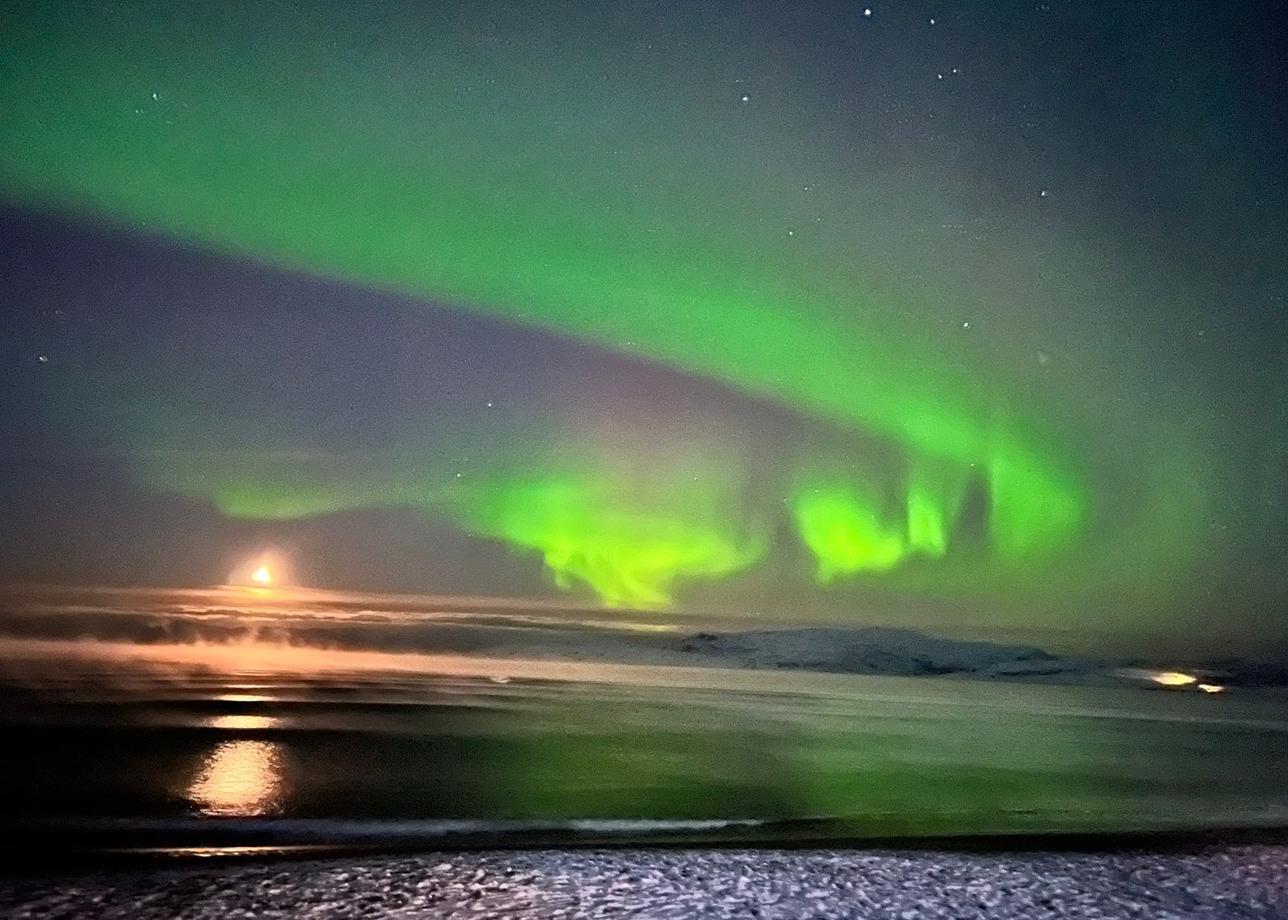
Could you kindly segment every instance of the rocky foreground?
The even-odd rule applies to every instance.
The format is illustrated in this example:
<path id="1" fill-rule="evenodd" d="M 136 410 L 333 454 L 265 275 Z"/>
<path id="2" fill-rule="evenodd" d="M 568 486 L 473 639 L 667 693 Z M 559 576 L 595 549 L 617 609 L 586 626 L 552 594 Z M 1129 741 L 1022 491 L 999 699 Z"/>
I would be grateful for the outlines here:
<path id="1" fill-rule="evenodd" d="M 17 918 L 74 917 L 215 920 L 243 917 L 590 918 L 949 918 L 1241 918 L 1263 920 L 1288 916 L 1288 846 L 1258 845 L 1165 851 L 990 853 L 914 851 L 760 850 L 649 850 L 488 852 L 122 871 L 58 877 L 0 880 L 0 916 Z"/>

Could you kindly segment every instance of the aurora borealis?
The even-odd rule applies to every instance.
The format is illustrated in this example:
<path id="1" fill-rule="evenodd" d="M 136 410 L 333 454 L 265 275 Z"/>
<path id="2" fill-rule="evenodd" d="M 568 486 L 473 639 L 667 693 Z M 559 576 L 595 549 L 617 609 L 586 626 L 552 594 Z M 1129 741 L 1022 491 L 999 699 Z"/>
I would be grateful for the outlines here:
<path id="1" fill-rule="evenodd" d="M 918 605 L 971 623 L 1121 630 L 1284 631 L 1288 522 L 1288 238 L 1282 117 L 1266 87 L 1281 50 L 1253 4 L 1232 12 L 1191 4 L 872 4 L 638 4 L 224 4 L 208 7 L 142 3 L 10 5 L 0 40 L 0 195 L 5 203 L 4 372 L 13 469 L 47 480 L 52 456 L 92 473 L 122 539 L 139 539 L 130 508 L 174 502 L 208 522 L 202 545 L 299 540 L 299 527 L 349 531 L 360 514 L 369 537 L 323 536 L 380 572 L 399 559 L 399 586 L 435 592 L 442 559 L 508 559 L 499 569 L 463 562 L 456 590 L 569 595 L 624 607 L 790 607 L 790 615 L 886 620 Z M 41 536 L 41 516 L 14 499 L 7 569 L 52 578 L 18 542 L 60 548 L 70 578 L 115 574 L 75 538 Z"/>

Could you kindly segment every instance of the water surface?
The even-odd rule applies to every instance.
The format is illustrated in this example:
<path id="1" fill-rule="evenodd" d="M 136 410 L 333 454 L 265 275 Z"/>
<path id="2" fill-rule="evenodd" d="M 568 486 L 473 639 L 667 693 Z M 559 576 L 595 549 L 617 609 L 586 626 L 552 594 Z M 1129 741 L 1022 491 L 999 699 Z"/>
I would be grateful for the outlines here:
<path id="1" fill-rule="evenodd" d="M 1282 824 L 1288 812 L 1288 699 L 1282 691 L 1250 689 L 1218 696 L 1137 689 L 719 668 L 605 659 L 604 637 L 690 628 L 685 622 L 609 621 L 581 611 L 498 609 L 498 604 L 220 591 L 46 593 L 10 599 L 1 649 L 0 720 L 8 751 L 0 761 L 0 822 L 64 846 L 173 848 L 401 841 L 552 832 L 647 838 L 658 833 L 709 836 L 806 825 L 821 833 L 863 837 L 1044 831 L 1126 831 Z"/>

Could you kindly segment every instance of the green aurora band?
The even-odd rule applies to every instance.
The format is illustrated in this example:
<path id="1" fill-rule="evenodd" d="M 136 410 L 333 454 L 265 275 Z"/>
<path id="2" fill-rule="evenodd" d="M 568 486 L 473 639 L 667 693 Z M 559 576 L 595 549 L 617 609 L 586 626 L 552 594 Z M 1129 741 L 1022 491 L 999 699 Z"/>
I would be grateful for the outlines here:
<path id="1" fill-rule="evenodd" d="M 968 492 L 986 495 L 990 574 L 927 582 L 934 591 L 987 583 L 992 589 L 1113 558 L 1113 523 L 1100 518 L 1102 447 L 1052 411 L 1050 393 L 1021 396 L 1026 378 L 989 364 L 987 352 L 945 351 L 942 318 L 952 292 L 900 287 L 880 254 L 863 255 L 879 232 L 839 237 L 824 228 L 878 220 L 884 200 L 795 205 L 755 188 L 785 186 L 780 167 L 756 159 L 757 147 L 801 148 L 800 158 L 834 187 L 862 187 L 883 181 L 881 174 L 849 175 L 806 144 L 808 99 L 788 100 L 749 134 L 746 111 L 693 88 L 678 93 L 651 70 L 630 76 L 640 96 L 656 100 L 645 117 L 627 100 L 561 116 L 582 85 L 576 61 L 552 62 L 535 41 L 512 47 L 506 60 L 444 34 L 401 40 L 393 8 L 365 16 L 337 4 L 305 18 L 278 4 L 261 21 L 255 4 L 223 10 L 129 3 L 110 15 L 59 11 L 41 4 L 14 13 L 0 43 L 6 142 L 0 145 L 0 186 L 10 200 L 94 215 L 291 268 L 419 296 L 636 356 L 709 379 L 888 445 L 900 459 L 840 475 L 802 455 L 790 504 L 798 536 L 814 555 L 821 584 L 862 573 L 892 576 L 906 560 L 951 558 Z M 535 467 L 519 477 L 509 464 L 465 487 L 418 470 L 344 477 L 158 453 L 138 443 L 138 474 L 150 483 L 211 500 L 238 517 L 286 518 L 374 504 L 417 504 L 449 514 L 469 530 L 540 554 L 561 584 L 586 583 L 610 604 L 667 605 L 682 580 L 722 577 L 751 566 L 766 550 L 755 529 L 719 523 L 728 491 L 639 497 L 607 473 Z M 1155 469 L 1134 492 L 1142 508 L 1126 529 L 1149 532 L 1145 498 L 1167 493 L 1165 513 L 1184 530 L 1203 503 L 1201 487 L 1179 492 L 1170 483 L 1200 481 L 1194 469 Z M 487 89 L 483 74 L 499 65 L 533 92 L 521 100 Z M 336 52 L 323 37 L 328 30 L 356 35 L 361 50 Z M 1180 537 L 1157 562 L 1176 566 L 1190 550 Z M 495 27 L 516 36 L 531 25 L 517 11 Z M 400 63 L 410 54 L 419 64 L 410 78 Z M 51 82 L 46 62 L 66 62 Z"/>
<path id="2" fill-rule="evenodd" d="M 586 482 L 573 479 L 543 478 L 533 482 L 489 483 L 464 510 L 464 519 L 476 532 L 506 540 L 512 545 L 539 551 L 561 587 L 570 588 L 577 580 L 592 587 L 607 605 L 663 608 L 673 602 L 672 588 L 676 579 L 711 578 L 729 575 L 753 564 L 764 554 L 764 542 L 734 533 L 718 511 L 699 516 L 672 496 L 667 502 L 639 506 L 626 495 L 605 494 L 603 481 Z"/>
<path id="3" fill-rule="evenodd" d="M 857 572 L 886 572 L 913 555 L 937 559 L 947 554 L 970 483 L 968 476 L 941 463 L 933 474 L 924 461 L 914 465 L 906 480 L 883 492 L 877 487 L 882 477 L 869 466 L 860 476 L 816 475 L 794 495 L 793 509 L 799 534 L 817 560 L 817 579 L 823 583 Z"/>
<path id="4" fill-rule="evenodd" d="M 579 458 L 559 457 L 551 446 L 539 451 L 534 440 L 525 454 L 493 462 L 486 474 L 463 477 L 433 475 L 414 457 L 305 457 L 281 451 L 252 452 L 233 464 L 223 454 L 149 453 L 136 459 L 144 479 L 183 495 L 212 500 L 221 511 L 239 519 L 288 520 L 362 507 L 402 504 L 449 516 L 469 532 L 539 554 L 561 588 L 588 584 L 607 605 L 660 609 L 673 603 L 676 581 L 721 577 L 746 569 L 764 557 L 767 546 L 764 525 L 743 526 L 730 510 L 738 508 L 739 464 L 737 456 L 650 456 L 640 465 L 640 449 L 631 460 L 644 469 L 628 469 L 630 462 L 601 446 L 590 461 L 583 438 Z"/>

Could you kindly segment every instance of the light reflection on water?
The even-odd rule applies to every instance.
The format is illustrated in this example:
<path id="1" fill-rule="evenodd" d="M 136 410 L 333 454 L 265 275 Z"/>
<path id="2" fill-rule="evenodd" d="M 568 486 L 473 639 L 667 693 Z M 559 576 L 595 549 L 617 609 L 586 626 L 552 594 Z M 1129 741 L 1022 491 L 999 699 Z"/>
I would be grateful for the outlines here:
<path id="1" fill-rule="evenodd" d="M 284 773 L 284 748 L 276 742 L 253 740 L 234 740 L 218 743 L 206 757 L 197 776 L 186 791 L 187 797 L 204 816 L 247 817 L 266 815 L 281 810 L 285 790 Z"/>
<path id="2" fill-rule="evenodd" d="M 197 823 L 210 840 L 241 840 L 243 819 L 272 818 L 272 835 L 284 834 L 277 819 L 366 820 L 480 820 L 598 818 L 767 819 L 836 815 L 863 835 L 1238 825 L 1288 820 L 1288 800 L 1278 779 L 1288 764 L 1288 698 L 1282 690 L 1241 689 L 1212 698 L 1208 671 L 1170 673 L 1161 666 L 1106 674 L 1114 683 L 1066 686 L 745 668 L 737 656 L 725 660 L 606 628 L 591 631 L 591 614 L 403 608 L 364 598 L 328 606 L 292 596 L 277 606 L 220 596 L 111 594 L 111 609 L 70 610 L 65 631 L 49 631 L 49 605 L 30 611 L 31 627 L 0 641 L 0 730 L 23 732 L 31 752 L 22 762 L 0 758 L 0 788 L 15 789 L 11 807 L 25 816 L 50 807 L 91 819 L 122 814 Z M 154 642 L 155 622 L 175 622 L 173 641 Z M 183 830 L 197 854 L 208 840 Z M 1172 682 L 1183 692 L 1143 692 Z M 138 620 L 138 636 L 120 627 Z"/>
<path id="3" fill-rule="evenodd" d="M 225 714 L 211 718 L 207 723 L 213 728 L 229 730 L 255 730 L 270 729 L 278 726 L 280 720 L 275 717 L 269 716 L 245 714 Z"/>

